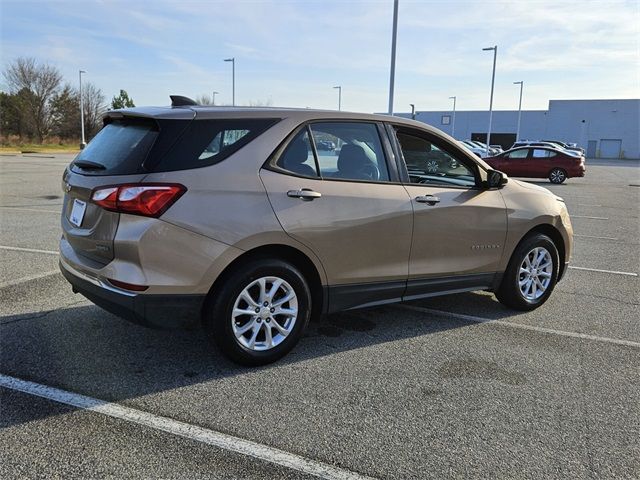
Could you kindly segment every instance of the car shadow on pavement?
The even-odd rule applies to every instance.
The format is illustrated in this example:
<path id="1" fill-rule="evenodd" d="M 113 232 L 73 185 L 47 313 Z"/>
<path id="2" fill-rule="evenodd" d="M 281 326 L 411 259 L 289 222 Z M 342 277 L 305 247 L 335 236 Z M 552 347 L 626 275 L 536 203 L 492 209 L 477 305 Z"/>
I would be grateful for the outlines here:
<path id="1" fill-rule="evenodd" d="M 133 398 L 201 383 L 215 381 L 228 377 L 248 374 L 257 370 L 276 369 L 299 363 L 304 368 L 304 362 L 347 351 L 468 326 L 467 321 L 400 308 L 396 305 L 359 310 L 330 315 L 311 322 L 301 342 L 285 357 L 272 365 L 251 369 L 237 366 L 226 359 L 206 341 L 202 330 L 155 330 L 128 323 L 92 304 L 49 311 L 0 317 L 0 373 L 108 401 L 118 402 Z M 471 296 L 467 301 L 490 302 L 490 297 L 473 294 L 455 295 L 459 300 Z M 41 416 L 29 420 L 48 416 L 45 411 L 32 414 Z M 496 312 L 496 316 L 506 316 L 510 311 Z M 493 310 L 500 310 L 500 306 L 493 301 Z M 11 419 L 1 421 L 5 427 Z"/>

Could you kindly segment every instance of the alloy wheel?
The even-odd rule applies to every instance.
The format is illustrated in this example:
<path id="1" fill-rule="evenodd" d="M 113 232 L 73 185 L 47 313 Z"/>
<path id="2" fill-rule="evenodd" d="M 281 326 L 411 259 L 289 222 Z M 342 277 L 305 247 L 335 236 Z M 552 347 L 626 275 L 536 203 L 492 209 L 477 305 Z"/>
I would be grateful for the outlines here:
<path id="1" fill-rule="evenodd" d="M 527 300 L 534 301 L 543 296 L 550 284 L 553 272 L 553 263 L 551 255 L 547 249 L 543 247 L 535 247 L 525 256 L 523 261 L 520 266 L 518 278 L 518 286 L 523 297 Z"/>
<path id="2" fill-rule="evenodd" d="M 237 342 L 244 347 L 253 351 L 264 351 L 272 349 L 283 342 L 294 328 L 298 314 L 298 301 L 295 291 L 289 283 L 280 277 L 268 276 L 253 281 L 243 289 L 234 302 L 231 318 L 231 326 Z"/>
<path id="3" fill-rule="evenodd" d="M 550 174 L 549 178 L 552 183 L 556 183 L 558 184 L 562 183 L 566 179 L 566 175 L 563 170 L 559 169 L 554 169 Z"/>
<path id="4" fill-rule="evenodd" d="M 426 164 L 426 169 L 428 173 L 437 173 L 439 169 L 438 161 L 434 160 L 428 160 Z"/>

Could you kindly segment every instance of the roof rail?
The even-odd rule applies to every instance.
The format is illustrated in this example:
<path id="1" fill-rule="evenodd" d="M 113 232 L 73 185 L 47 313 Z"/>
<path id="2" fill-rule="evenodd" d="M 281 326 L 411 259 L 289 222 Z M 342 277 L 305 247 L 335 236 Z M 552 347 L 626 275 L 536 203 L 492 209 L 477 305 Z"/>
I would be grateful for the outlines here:
<path id="1" fill-rule="evenodd" d="M 171 105 L 172 107 L 187 106 L 193 106 L 198 105 L 195 101 L 187 97 L 178 95 L 170 95 L 170 98 L 172 102 Z"/>

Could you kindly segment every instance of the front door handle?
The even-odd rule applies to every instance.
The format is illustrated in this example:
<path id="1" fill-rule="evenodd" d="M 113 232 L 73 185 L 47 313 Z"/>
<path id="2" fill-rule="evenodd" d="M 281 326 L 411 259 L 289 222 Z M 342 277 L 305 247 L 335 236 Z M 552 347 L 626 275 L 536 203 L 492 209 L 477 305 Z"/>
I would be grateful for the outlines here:
<path id="1" fill-rule="evenodd" d="M 440 200 L 438 197 L 431 195 L 426 195 L 422 196 L 419 196 L 415 198 L 416 202 L 421 203 L 427 203 L 427 204 L 432 206 L 440 202 Z"/>
<path id="2" fill-rule="evenodd" d="M 312 190 L 307 188 L 303 188 L 298 190 L 291 190 L 287 192 L 287 196 L 293 198 L 298 198 L 304 201 L 311 201 L 322 196 L 321 193 Z"/>

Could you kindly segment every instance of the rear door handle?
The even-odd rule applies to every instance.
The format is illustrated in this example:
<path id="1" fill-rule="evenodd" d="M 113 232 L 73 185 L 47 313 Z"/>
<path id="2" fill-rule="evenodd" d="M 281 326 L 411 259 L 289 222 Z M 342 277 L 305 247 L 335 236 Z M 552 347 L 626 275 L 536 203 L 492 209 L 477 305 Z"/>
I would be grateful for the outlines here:
<path id="1" fill-rule="evenodd" d="M 422 196 L 419 196 L 415 198 L 416 202 L 421 203 L 426 203 L 433 206 L 434 205 L 440 202 L 440 200 L 438 197 L 431 195 L 426 195 Z"/>
<path id="2" fill-rule="evenodd" d="M 307 188 L 303 188 L 298 190 L 291 190 L 287 192 L 287 196 L 293 198 L 298 198 L 304 201 L 311 201 L 322 196 L 322 194 Z"/>

